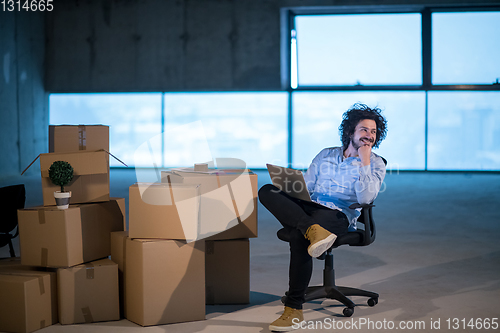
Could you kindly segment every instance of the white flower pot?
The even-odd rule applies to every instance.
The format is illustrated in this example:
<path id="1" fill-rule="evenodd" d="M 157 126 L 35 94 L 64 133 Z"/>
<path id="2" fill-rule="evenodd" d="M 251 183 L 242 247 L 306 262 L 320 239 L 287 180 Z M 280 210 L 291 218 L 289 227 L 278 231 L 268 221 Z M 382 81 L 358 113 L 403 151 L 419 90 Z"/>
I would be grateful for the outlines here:
<path id="1" fill-rule="evenodd" d="M 54 192 L 54 198 L 55 196 L 56 204 L 58 209 L 66 209 L 69 207 L 69 203 L 71 195 L 71 191 L 65 192 L 58 191 Z"/>

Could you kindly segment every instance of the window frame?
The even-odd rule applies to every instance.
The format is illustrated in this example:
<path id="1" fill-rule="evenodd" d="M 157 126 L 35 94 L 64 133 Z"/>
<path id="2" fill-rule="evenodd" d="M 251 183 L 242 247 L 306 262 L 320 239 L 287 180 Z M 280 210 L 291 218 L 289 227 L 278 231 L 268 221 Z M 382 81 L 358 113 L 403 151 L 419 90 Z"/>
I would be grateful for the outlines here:
<path id="1" fill-rule="evenodd" d="M 425 91 L 425 171 L 428 171 L 428 92 L 433 91 L 500 91 L 500 83 L 482 84 L 432 84 L 432 13 L 479 12 L 491 11 L 500 12 L 500 5 L 477 5 L 469 4 L 461 6 L 445 6 L 441 7 L 420 5 L 391 5 L 320 7 L 295 7 L 281 8 L 281 42 L 282 68 L 281 75 L 282 89 L 289 92 L 289 120 L 288 165 L 292 167 L 293 157 L 292 153 L 293 131 L 293 113 L 292 96 L 294 92 L 303 91 L 405 91 Z M 296 87 L 292 87 L 292 56 L 291 51 L 292 33 L 295 29 L 295 17 L 301 15 L 338 15 L 361 14 L 404 14 L 408 13 L 421 13 L 421 22 L 422 36 L 421 40 L 422 60 L 422 85 L 323 85 L 319 86 L 305 85 L 300 85 L 298 78 Z M 293 70 L 298 74 L 298 67 Z"/>

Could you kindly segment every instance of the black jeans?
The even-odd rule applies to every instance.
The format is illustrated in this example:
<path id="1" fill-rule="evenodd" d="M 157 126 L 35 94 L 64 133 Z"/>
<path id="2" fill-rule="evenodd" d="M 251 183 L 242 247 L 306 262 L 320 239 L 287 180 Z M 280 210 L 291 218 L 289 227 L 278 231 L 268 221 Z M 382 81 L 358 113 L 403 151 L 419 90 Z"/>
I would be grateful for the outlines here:
<path id="1" fill-rule="evenodd" d="M 289 286 L 288 295 L 284 305 L 296 309 L 302 309 L 305 292 L 309 284 L 312 273 L 312 257 L 308 254 L 307 249 L 310 243 L 304 236 L 307 229 L 314 224 L 319 224 L 324 228 L 338 236 L 347 233 L 349 223 L 347 218 L 344 213 L 310 202 L 294 198 L 283 192 L 273 185 L 267 184 L 262 187 L 259 191 L 259 200 L 278 220 L 289 232 L 290 236 L 290 244 Z"/>

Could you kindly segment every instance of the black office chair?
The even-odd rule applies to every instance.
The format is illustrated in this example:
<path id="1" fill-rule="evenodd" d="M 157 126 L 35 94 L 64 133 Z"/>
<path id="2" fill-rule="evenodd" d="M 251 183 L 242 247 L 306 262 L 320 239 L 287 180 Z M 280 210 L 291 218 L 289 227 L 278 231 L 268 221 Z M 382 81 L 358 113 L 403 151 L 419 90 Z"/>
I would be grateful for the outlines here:
<path id="1" fill-rule="evenodd" d="M 375 224 L 373 219 L 372 210 L 373 204 L 362 204 L 355 203 L 350 206 L 351 209 L 361 208 L 361 214 L 358 218 L 358 222 L 363 224 L 365 228 L 359 228 L 355 231 L 350 232 L 337 238 L 332 246 L 323 254 L 317 259 L 325 260 L 325 267 L 323 273 L 323 286 L 312 286 L 307 288 L 305 298 L 306 302 L 316 299 L 326 298 L 338 300 L 346 306 L 343 310 L 343 315 L 349 317 L 353 315 L 355 304 L 346 296 L 360 296 L 369 297 L 367 304 L 372 307 L 378 303 L 379 294 L 373 292 L 355 288 L 348 287 L 336 286 L 332 250 L 342 245 L 357 246 L 366 246 L 371 244 L 375 240 L 376 232 Z M 289 242 L 290 238 L 288 229 L 282 228 L 277 233 L 278 239 Z M 287 296 L 287 294 L 281 299 L 284 304 Z M 382 159 L 387 166 L 387 161 L 382 157 Z"/>
<path id="2" fill-rule="evenodd" d="M 25 193 L 25 188 L 24 184 L 19 184 L 0 188 L 0 248 L 6 246 L 8 243 L 11 257 L 16 257 L 12 242 L 12 239 L 18 236 L 19 232 L 17 227 L 18 223 L 17 210 L 24 208 L 26 196 Z M 16 229 L 14 234 L 10 233 Z"/>

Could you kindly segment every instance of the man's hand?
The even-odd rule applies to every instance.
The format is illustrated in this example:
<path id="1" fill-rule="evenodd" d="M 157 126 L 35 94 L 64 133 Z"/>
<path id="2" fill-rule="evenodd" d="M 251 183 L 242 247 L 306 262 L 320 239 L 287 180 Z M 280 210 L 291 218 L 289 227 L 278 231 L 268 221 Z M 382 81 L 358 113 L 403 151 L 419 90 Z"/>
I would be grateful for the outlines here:
<path id="1" fill-rule="evenodd" d="M 372 146 L 371 148 L 371 142 L 369 142 L 365 140 L 362 141 L 365 143 L 365 144 L 358 149 L 358 154 L 361 160 L 362 165 L 365 166 L 370 164 L 370 158 Z"/>

